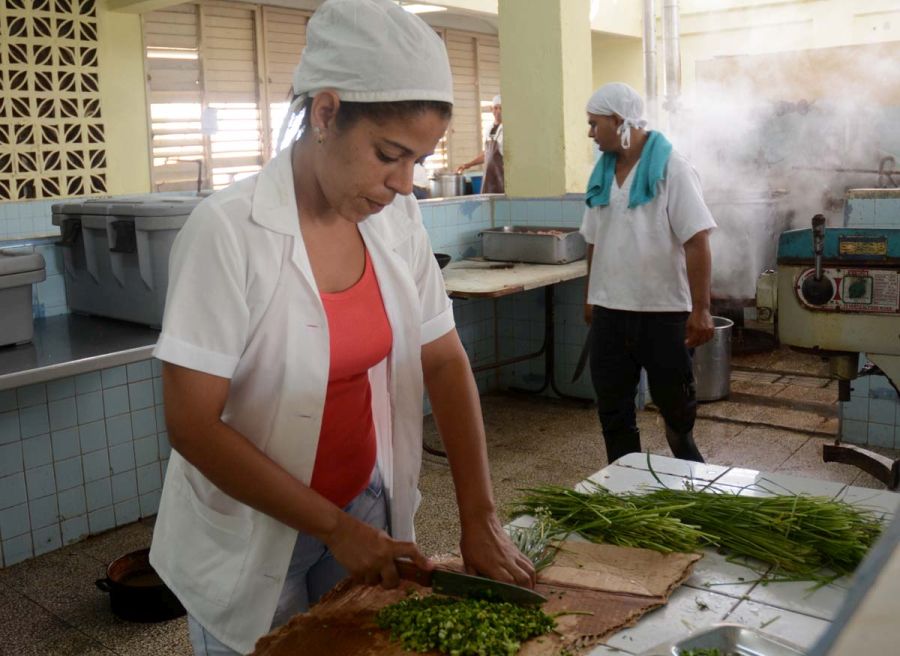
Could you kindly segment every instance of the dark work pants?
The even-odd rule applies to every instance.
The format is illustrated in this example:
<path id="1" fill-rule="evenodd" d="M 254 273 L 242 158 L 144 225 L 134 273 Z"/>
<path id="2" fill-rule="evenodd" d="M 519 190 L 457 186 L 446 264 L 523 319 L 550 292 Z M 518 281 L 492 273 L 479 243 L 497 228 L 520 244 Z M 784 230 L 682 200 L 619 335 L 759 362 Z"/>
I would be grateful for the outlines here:
<path id="1" fill-rule="evenodd" d="M 590 362 L 592 380 L 597 398 L 599 417 L 610 463 L 627 454 L 641 451 L 640 436 L 636 421 L 635 398 L 642 368 L 647 371 L 650 393 L 666 423 L 668 442 L 675 457 L 702 462 L 702 458 L 691 436 L 696 416 L 696 398 L 691 355 L 684 343 L 688 312 L 638 312 L 615 310 L 594 306 L 592 316 Z"/>

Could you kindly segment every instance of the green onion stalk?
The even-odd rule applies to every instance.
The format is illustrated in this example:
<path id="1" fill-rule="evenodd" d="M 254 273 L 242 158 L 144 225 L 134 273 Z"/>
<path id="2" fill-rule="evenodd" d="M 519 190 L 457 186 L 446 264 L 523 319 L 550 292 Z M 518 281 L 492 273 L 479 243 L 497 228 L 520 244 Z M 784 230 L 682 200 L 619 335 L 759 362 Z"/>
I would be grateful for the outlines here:
<path id="1" fill-rule="evenodd" d="M 513 514 L 532 514 L 542 511 L 552 519 L 558 534 L 577 533 L 592 541 L 651 549 L 662 552 L 691 552 L 705 546 L 718 547 L 733 557 L 750 557 L 773 566 L 767 577 L 771 580 L 813 580 L 823 584 L 853 571 L 881 533 L 881 520 L 873 513 L 833 499 L 803 495 L 749 496 L 708 486 L 701 490 L 689 484 L 687 489 L 656 489 L 646 494 L 630 493 L 615 494 L 598 484 L 592 484 L 583 492 L 555 486 L 544 486 L 525 489 L 524 494 L 513 506 Z"/>

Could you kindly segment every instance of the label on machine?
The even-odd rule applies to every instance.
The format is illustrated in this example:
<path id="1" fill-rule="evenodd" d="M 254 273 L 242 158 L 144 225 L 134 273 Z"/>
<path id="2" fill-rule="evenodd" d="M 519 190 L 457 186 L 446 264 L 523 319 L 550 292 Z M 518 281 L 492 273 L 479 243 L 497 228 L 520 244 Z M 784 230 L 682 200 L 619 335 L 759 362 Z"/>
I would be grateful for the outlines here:
<path id="1" fill-rule="evenodd" d="M 811 303 L 804 296 L 802 289 L 804 281 L 815 276 L 815 269 L 807 269 L 800 274 L 795 284 L 795 290 L 799 299 L 804 306 L 815 310 L 839 312 L 882 313 L 897 313 L 900 309 L 900 272 L 894 270 L 874 269 L 849 269 L 825 268 L 822 276 L 831 283 L 833 292 L 830 300 L 822 304 Z"/>
<path id="2" fill-rule="evenodd" d="M 839 237 L 839 254 L 843 257 L 850 257 L 861 258 L 877 256 L 886 257 L 888 252 L 888 246 L 886 237 L 864 236 L 843 236 Z"/>

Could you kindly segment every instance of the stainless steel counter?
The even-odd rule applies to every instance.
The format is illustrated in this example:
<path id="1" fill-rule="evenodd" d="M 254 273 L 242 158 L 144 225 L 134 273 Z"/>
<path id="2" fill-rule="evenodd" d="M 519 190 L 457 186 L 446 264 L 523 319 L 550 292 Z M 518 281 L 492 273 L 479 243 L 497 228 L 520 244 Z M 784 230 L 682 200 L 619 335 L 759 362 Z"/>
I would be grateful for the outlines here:
<path id="1" fill-rule="evenodd" d="M 33 343 L 0 348 L 0 390 L 38 383 L 138 361 L 150 358 L 159 334 L 158 330 L 136 324 L 108 319 L 69 314 L 35 320 Z"/>

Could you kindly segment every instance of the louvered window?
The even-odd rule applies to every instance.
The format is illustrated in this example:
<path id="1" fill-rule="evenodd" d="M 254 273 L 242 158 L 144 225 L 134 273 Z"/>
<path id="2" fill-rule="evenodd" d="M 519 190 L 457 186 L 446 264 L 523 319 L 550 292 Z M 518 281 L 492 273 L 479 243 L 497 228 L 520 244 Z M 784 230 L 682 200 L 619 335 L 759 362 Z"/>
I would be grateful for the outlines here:
<path id="1" fill-rule="evenodd" d="M 270 129 L 264 152 L 274 155 L 275 143 L 280 126 L 288 109 L 292 93 L 292 76 L 306 43 L 306 24 L 310 15 L 294 10 L 262 6 L 264 33 L 264 59 L 266 70 L 266 82 Z"/>
<path id="2" fill-rule="evenodd" d="M 205 0 L 143 14 L 152 140 L 154 190 L 191 190 L 198 186 L 220 188 L 255 171 L 274 154 L 276 137 L 290 100 L 292 74 L 306 43 L 306 25 L 311 13 L 282 7 L 260 6 Z M 495 36 L 442 29 L 437 31 L 446 42 L 454 78 L 455 108 L 451 127 L 425 165 L 431 170 L 448 169 L 468 161 L 481 151 L 485 137 L 491 126 L 490 99 L 499 92 L 499 42 Z"/>
<path id="3" fill-rule="evenodd" d="M 492 98 L 500 92 L 499 67 L 499 40 L 495 36 L 450 30 L 444 30 L 443 35 L 447 48 L 454 80 L 454 117 L 446 138 L 446 149 L 444 153 L 436 152 L 430 168 L 448 168 L 452 169 L 474 158 L 483 148 L 484 142 L 493 124 L 491 109 Z"/>
<path id="4" fill-rule="evenodd" d="M 152 183 L 155 190 L 181 190 L 202 187 L 220 188 L 257 171 L 263 163 L 263 135 L 269 121 L 260 109 L 261 90 L 258 55 L 260 12 L 258 7 L 224 2 L 204 2 L 179 5 L 144 14 L 147 82 L 152 141 Z"/>

